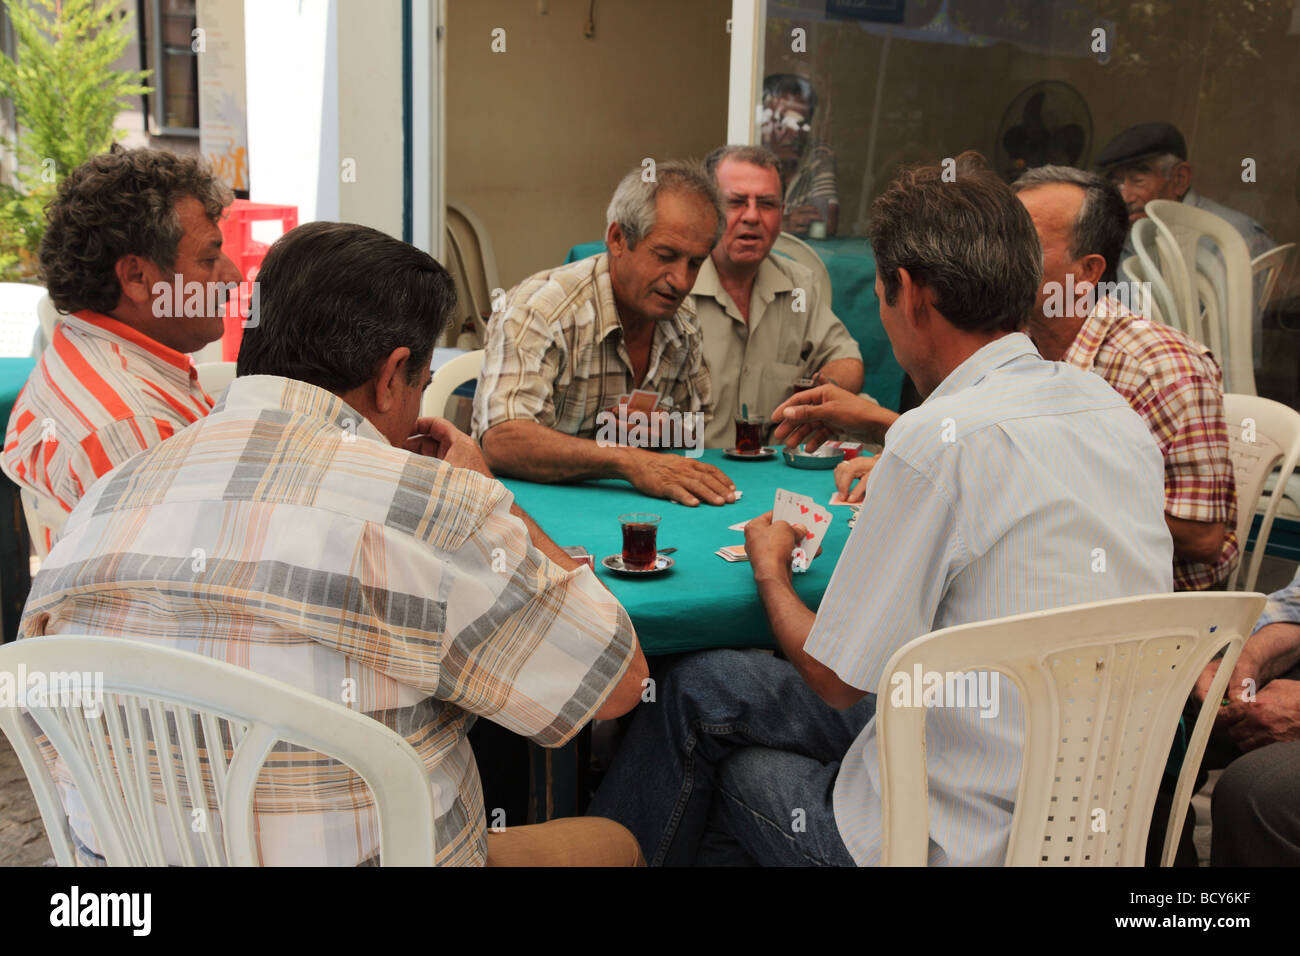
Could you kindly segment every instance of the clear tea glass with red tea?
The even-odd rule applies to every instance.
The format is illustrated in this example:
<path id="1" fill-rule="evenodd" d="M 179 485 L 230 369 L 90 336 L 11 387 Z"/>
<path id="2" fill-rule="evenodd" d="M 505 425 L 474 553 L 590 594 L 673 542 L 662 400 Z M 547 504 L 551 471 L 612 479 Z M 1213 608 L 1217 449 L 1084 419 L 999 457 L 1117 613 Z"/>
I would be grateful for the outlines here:
<path id="1" fill-rule="evenodd" d="M 735 451 L 744 454 L 757 454 L 763 450 L 763 431 L 766 419 L 759 417 L 744 418 L 739 416 L 734 419 L 736 432 Z"/>
<path id="2" fill-rule="evenodd" d="M 625 568 L 635 570 L 649 570 L 655 567 L 657 555 L 656 537 L 660 516 L 654 514 L 634 513 L 620 516 L 619 520 L 622 527 L 623 539 L 622 559 Z"/>

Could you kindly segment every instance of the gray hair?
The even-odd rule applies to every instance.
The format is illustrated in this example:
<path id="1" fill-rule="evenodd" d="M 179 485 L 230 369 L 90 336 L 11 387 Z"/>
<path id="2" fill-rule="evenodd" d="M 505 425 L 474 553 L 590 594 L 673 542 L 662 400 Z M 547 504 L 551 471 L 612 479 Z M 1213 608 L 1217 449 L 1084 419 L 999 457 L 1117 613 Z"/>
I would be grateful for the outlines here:
<path id="1" fill-rule="evenodd" d="M 931 290 L 936 308 L 952 325 L 966 332 L 1014 332 L 1023 326 L 1035 304 L 1042 281 L 1043 251 L 1029 213 L 1003 181 L 989 171 L 983 157 L 969 151 L 956 157 L 956 181 L 947 181 L 939 164 L 905 168 L 872 205 L 869 235 L 887 305 L 894 305 L 901 283 L 899 270 L 905 268 L 917 284 Z"/>
<path id="2" fill-rule="evenodd" d="M 723 162 L 729 160 L 736 162 L 745 163 L 777 171 L 781 192 L 783 196 L 785 184 L 779 159 L 774 152 L 766 147 L 758 145 L 741 145 L 733 144 L 720 147 L 712 151 L 704 161 L 706 171 L 716 184 L 717 178 L 717 170 Z"/>
<path id="3" fill-rule="evenodd" d="M 1077 168 L 1059 165 L 1047 165 L 1027 170 L 1011 186 L 1018 193 L 1035 187 L 1054 184 L 1075 185 L 1084 191 L 1083 202 L 1071 228 L 1070 254 L 1075 260 L 1093 254 L 1101 255 L 1106 263 L 1103 281 L 1116 281 L 1119 263 L 1129 226 L 1127 208 L 1118 188 L 1104 176 Z"/>
<path id="4" fill-rule="evenodd" d="M 657 198 L 661 189 L 669 192 L 678 191 L 693 193 L 710 205 L 715 213 L 714 246 L 722 234 L 725 223 L 725 215 L 720 195 L 712 178 L 699 162 L 672 160 L 655 164 L 653 179 L 648 182 L 644 180 L 645 167 L 638 167 L 623 177 L 615 191 L 607 210 L 607 227 L 617 221 L 631 249 L 652 232 L 656 224 Z"/>

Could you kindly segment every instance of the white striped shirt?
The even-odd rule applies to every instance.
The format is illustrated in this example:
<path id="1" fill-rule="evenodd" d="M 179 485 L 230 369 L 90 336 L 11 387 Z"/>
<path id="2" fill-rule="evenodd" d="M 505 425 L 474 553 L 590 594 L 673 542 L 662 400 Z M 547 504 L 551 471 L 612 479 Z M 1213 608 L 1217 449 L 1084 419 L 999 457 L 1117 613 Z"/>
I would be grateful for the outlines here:
<path id="1" fill-rule="evenodd" d="M 1172 542 L 1164 520 L 1163 459 L 1148 429 L 1123 398 L 1095 375 L 1042 359 L 1027 336 L 1015 332 L 986 345 L 951 373 L 920 407 L 899 418 L 888 432 L 879 462 L 871 474 L 862 512 L 833 576 L 804 649 L 854 687 L 875 693 L 891 654 L 917 637 L 945 627 L 1078 603 L 1172 590 Z M 1005 858 L 1020 767 L 1022 708 L 1010 681 L 1002 677 L 998 716 L 986 719 L 976 707 L 929 708 L 926 721 L 931 864 L 999 865 Z M 875 720 L 869 723 L 842 761 L 834 792 L 835 817 L 846 846 L 860 866 L 879 863 L 882 836 Z"/>

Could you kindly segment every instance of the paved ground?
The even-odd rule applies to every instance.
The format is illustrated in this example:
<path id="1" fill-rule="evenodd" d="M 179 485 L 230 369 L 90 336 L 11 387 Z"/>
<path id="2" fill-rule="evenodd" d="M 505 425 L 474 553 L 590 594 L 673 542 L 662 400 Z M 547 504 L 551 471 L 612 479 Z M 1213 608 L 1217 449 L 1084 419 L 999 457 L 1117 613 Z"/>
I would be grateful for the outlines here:
<path id="1" fill-rule="evenodd" d="M 0 866 L 26 866 L 55 865 L 35 801 L 17 757 L 4 734 L 0 733 Z"/>

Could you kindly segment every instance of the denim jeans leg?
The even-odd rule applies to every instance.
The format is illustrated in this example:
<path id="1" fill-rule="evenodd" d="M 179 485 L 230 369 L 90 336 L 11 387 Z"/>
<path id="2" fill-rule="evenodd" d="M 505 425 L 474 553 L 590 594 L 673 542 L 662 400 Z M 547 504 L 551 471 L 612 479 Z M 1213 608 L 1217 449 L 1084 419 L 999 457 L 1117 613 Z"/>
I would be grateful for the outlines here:
<path id="1" fill-rule="evenodd" d="M 727 865 L 729 859 L 749 859 L 763 866 L 852 866 L 856 864 L 840 836 L 834 817 L 833 794 L 840 761 L 825 763 L 813 758 L 762 747 L 747 747 L 736 751 L 719 765 L 706 848 L 724 847 L 728 856 L 719 858 L 702 852 L 697 862 L 702 865 Z"/>
<path id="2" fill-rule="evenodd" d="M 754 745 L 799 754 L 824 763 L 838 762 L 874 713 L 874 695 L 845 711 L 837 711 L 819 699 L 789 663 L 760 652 L 720 650 L 687 656 L 664 676 L 653 703 L 643 703 L 588 812 L 614 819 L 634 832 L 650 865 L 691 865 L 709 820 L 717 765 L 737 749 Z"/>

